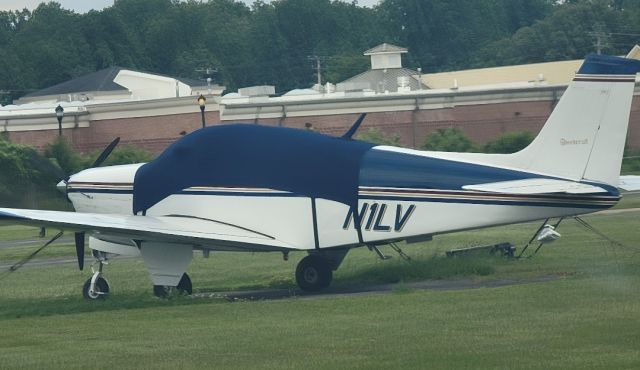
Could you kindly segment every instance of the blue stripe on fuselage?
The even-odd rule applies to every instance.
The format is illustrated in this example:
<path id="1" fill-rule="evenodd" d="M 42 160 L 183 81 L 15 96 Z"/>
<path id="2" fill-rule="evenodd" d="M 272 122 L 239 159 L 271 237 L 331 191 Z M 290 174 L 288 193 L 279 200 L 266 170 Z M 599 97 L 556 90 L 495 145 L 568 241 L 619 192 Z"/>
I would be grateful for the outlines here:
<path id="1" fill-rule="evenodd" d="M 595 204 L 592 202 L 579 203 L 575 202 L 567 203 L 560 200 L 537 201 L 515 200 L 484 199 L 450 198 L 438 198 L 402 196 L 367 195 L 360 198 L 360 200 L 400 201 L 413 202 L 444 203 L 469 204 L 515 206 L 540 207 L 569 208 L 604 209 L 609 208 L 615 205 L 616 200 L 612 199 L 610 204 Z"/>
<path id="2" fill-rule="evenodd" d="M 470 194 L 477 194 L 476 192 L 463 192 L 459 194 L 449 194 L 445 196 L 412 195 L 384 194 L 361 194 L 358 198 L 362 201 L 370 200 L 391 201 L 403 201 L 425 203 L 429 202 L 438 203 L 455 203 L 489 205 L 521 206 L 540 207 L 569 208 L 603 209 L 610 208 L 620 199 L 614 196 L 604 196 L 597 194 L 591 197 L 585 195 L 577 196 L 571 195 L 567 196 L 557 195 L 512 195 L 504 199 L 497 199 L 494 194 L 487 193 L 486 197 L 470 198 Z M 217 191 L 213 190 L 205 191 L 200 191 L 183 190 L 175 195 L 231 196 L 252 197 L 285 198 L 305 197 L 305 195 L 285 192 L 249 192 L 240 190 L 236 191 Z M 69 193 L 98 194 L 109 194 L 132 195 L 132 190 L 123 190 L 86 188 L 88 189 L 74 189 Z"/>
<path id="3" fill-rule="evenodd" d="M 430 189 L 453 190 L 461 190 L 463 186 L 497 182 L 530 179 L 560 179 L 555 177 L 536 174 L 523 171 L 513 170 L 477 164 L 391 151 L 373 148 L 365 154 L 360 171 L 360 186 L 372 187 Z M 583 181 L 583 183 L 599 187 L 607 191 L 607 196 L 619 197 L 619 192 L 616 187 L 605 184 Z"/>
<path id="4" fill-rule="evenodd" d="M 495 182 L 539 178 L 553 178 L 547 176 L 537 175 L 525 172 L 498 168 L 494 167 L 410 154 L 383 150 L 374 148 L 366 153 L 363 159 L 360 174 L 360 186 L 433 189 L 452 190 L 460 190 L 463 186 Z"/>

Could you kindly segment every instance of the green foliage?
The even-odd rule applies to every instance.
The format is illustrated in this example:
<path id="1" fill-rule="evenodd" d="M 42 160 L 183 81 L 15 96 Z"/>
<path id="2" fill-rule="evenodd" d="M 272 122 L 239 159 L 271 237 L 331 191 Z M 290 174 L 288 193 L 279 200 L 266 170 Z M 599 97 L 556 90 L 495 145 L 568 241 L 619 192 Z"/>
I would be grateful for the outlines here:
<path id="1" fill-rule="evenodd" d="M 64 9 L 56 2 L 43 3 L 32 11 L 0 12 L 0 86 L 10 91 L 10 98 L 16 98 L 29 92 L 59 83 L 84 73 L 112 66 L 118 66 L 192 78 L 204 78 L 200 70 L 213 66 L 219 71 L 213 77 L 215 82 L 227 85 L 228 89 L 259 84 L 274 84 L 279 91 L 309 86 L 316 80 L 309 56 L 327 57 L 323 66 L 323 82 L 339 82 L 368 68 L 368 59 L 361 52 L 383 42 L 392 42 L 411 50 L 405 65 L 412 67 L 420 66 L 427 72 L 522 60 L 528 61 L 570 56 L 583 56 L 593 43 L 594 22 L 601 24 L 604 32 L 635 28 L 639 8 L 634 1 L 592 1 L 560 2 L 548 0 L 494 0 L 490 1 L 436 0 L 382 0 L 377 7 L 367 8 L 350 1 L 314 0 L 286 0 L 254 3 L 251 8 L 236 0 L 184 1 L 160 0 L 120 0 L 104 10 L 80 14 Z M 609 51 L 618 51 L 636 41 L 629 38 L 610 43 Z"/>
<path id="2" fill-rule="evenodd" d="M 0 202 L 1 206 L 22 207 L 35 207 L 40 206 L 45 208 L 50 206 L 46 199 L 59 197 L 54 186 L 63 176 L 62 172 L 49 161 L 37 153 L 33 148 L 23 145 L 13 144 L 6 140 L 0 138 Z"/>
<path id="3" fill-rule="evenodd" d="M 387 135 L 380 131 L 374 128 L 371 128 L 366 131 L 362 133 L 357 135 L 357 139 L 360 140 L 372 143 L 373 144 L 379 145 L 402 146 L 401 139 L 399 134 L 395 134 Z"/>
<path id="4" fill-rule="evenodd" d="M 488 153 L 514 153 L 528 146 L 534 140 L 534 135 L 527 131 L 523 132 L 516 132 L 506 133 L 494 140 L 489 142 L 484 145 L 483 152 Z"/>
<path id="5" fill-rule="evenodd" d="M 58 136 L 54 142 L 45 146 L 44 156 L 48 158 L 62 170 L 66 176 L 70 176 L 71 174 L 75 173 L 89 165 L 88 160 L 74 150 L 64 137 Z"/>
<path id="6" fill-rule="evenodd" d="M 625 148 L 621 171 L 622 174 L 640 174 L 640 150 L 636 149 L 637 150 L 632 150 L 627 146 Z"/>
<path id="7" fill-rule="evenodd" d="M 545 18 L 529 26 L 521 28 L 511 36 L 487 44 L 473 52 L 476 66 L 520 64 L 538 62 L 583 58 L 586 54 L 595 52 L 596 33 L 601 34 L 601 52 L 611 54 L 626 54 L 637 41 L 632 36 L 630 30 L 637 30 L 638 8 L 638 1 L 624 1 L 624 6 L 620 6 L 619 1 L 595 0 L 591 1 L 571 1 L 557 2 L 552 13 Z"/>
<path id="8" fill-rule="evenodd" d="M 67 141 L 64 137 L 58 137 L 54 143 L 47 145 L 45 149 L 44 155 L 61 168 L 65 175 L 68 176 L 87 168 L 93 164 L 97 157 L 101 154 L 102 150 L 86 155 L 77 152 Z M 153 156 L 146 150 L 130 146 L 122 146 L 116 148 L 102 165 L 104 166 L 111 165 L 130 164 L 147 162 L 153 159 Z"/>
<path id="9" fill-rule="evenodd" d="M 90 166 L 98 156 L 99 152 L 88 155 L 83 155 L 74 150 L 64 137 L 60 137 L 46 147 L 44 155 L 40 155 L 31 147 L 13 144 L 0 135 L 0 206 L 39 208 L 68 209 L 68 205 L 64 199 L 63 195 L 56 190 L 55 185 L 61 180 Z M 103 165 L 131 164 L 150 161 L 153 157 L 150 153 L 142 149 L 128 146 L 115 149 Z"/>
<path id="10" fill-rule="evenodd" d="M 131 164 L 148 162 L 153 159 L 153 155 L 149 152 L 143 149 L 138 148 L 131 146 L 123 146 L 115 149 L 107 159 L 104 163 L 105 166 L 116 165 Z"/>
<path id="11" fill-rule="evenodd" d="M 304 0 L 256 1 L 251 8 L 237 0 L 183 1 L 161 0 L 120 0 L 104 10 L 78 14 L 62 8 L 55 2 L 43 3 L 32 11 L 0 12 L 0 86 L 10 94 L 1 96 L 4 103 L 35 90 L 51 86 L 82 74 L 112 66 L 118 66 L 196 79 L 206 77 L 199 71 L 215 66 L 214 82 L 224 84 L 231 90 L 239 87 L 262 84 L 275 84 L 278 91 L 309 86 L 316 81 L 311 56 L 324 56 L 322 82 L 340 82 L 368 68 L 369 60 L 362 52 L 382 42 L 392 42 L 409 49 L 404 65 L 410 67 L 420 67 L 427 73 L 444 70 L 579 58 L 595 50 L 595 32 L 601 35 L 602 52 L 623 55 L 636 41 L 640 6 L 637 0 L 590 0 L 586 1 L 516 0 L 471 1 L 467 0 L 382 0 L 377 7 L 367 8 L 350 1 Z"/>
<path id="12" fill-rule="evenodd" d="M 292 298 L 276 299 L 284 290 L 245 291 L 271 278 L 291 277 L 302 252 L 292 253 L 287 263 L 276 253 L 218 253 L 214 259 L 195 258 L 189 269 L 197 295 L 160 300 L 151 295 L 151 282 L 140 258 L 114 259 L 105 272 L 114 294 L 102 302 L 86 302 L 80 295 L 81 284 L 91 273 L 81 273 L 71 264 L 26 268 L 0 279 L 0 325 L 3 368 L 73 369 L 86 362 L 86 353 L 77 350 L 90 343 L 111 355 L 101 357 L 100 367 L 119 369 L 145 368 L 162 360 L 161 368 L 199 369 L 204 367 L 229 369 L 264 368 L 417 368 L 456 369 L 479 368 L 575 369 L 594 368 L 629 369 L 638 368 L 637 336 L 640 331 L 639 258 L 637 251 L 637 213 L 587 216 L 596 229 L 615 235 L 624 246 L 612 247 L 569 219 L 561 225 L 565 237 L 540 251 L 534 258 L 516 260 L 488 259 L 482 261 L 436 260 L 433 265 L 421 263 L 432 254 L 442 255 L 444 250 L 467 244 L 468 239 L 526 241 L 538 225 L 526 224 L 439 236 L 429 243 L 401 246 L 415 261 L 379 261 L 365 247 L 350 251 L 343 264 L 335 273 L 335 284 L 325 293 L 297 297 L 297 290 L 291 289 Z M 394 285 L 394 292 L 367 293 L 373 286 L 365 280 L 370 274 L 393 276 L 385 271 L 401 264 L 416 273 L 421 265 L 424 275 L 441 276 L 430 271 L 437 261 L 463 273 L 444 280 L 426 280 L 421 276 L 399 276 L 404 282 Z M 52 246 L 42 251 L 53 257 L 64 251 L 73 259 L 74 246 Z M 0 248 L 0 260 L 7 263 L 22 257 L 13 248 Z M 218 292 L 243 288 L 248 299 L 227 298 Z M 478 273 L 464 273 L 455 263 L 484 264 Z M 520 351 L 517 358 L 504 354 Z M 89 326 L 95 331 L 81 335 Z M 217 320 L 202 320 L 214 314 Z"/>
<path id="13" fill-rule="evenodd" d="M 424 150 L 437 151 L 460 152 L 470 152 L 474 150 L 474 146 L 470 139 L 458 128 L 448 128 L 444 129 L 438 129 L 427 136 L 423 146 Z"/>
<path id="14" fill-rule="evenodd" d="M 387 0 L 380 3 L 378 15 L 391 40 L 409 48 L 412 58 L 415 58 L 425 71 L 460 68 L 469 64 L 469 52 L 493 41 L 508 37 L 519 28 L 533 23 L 549 14 L 552 9 L 548 1 L 540 0 L 448 1 L 398 0 Z"/>

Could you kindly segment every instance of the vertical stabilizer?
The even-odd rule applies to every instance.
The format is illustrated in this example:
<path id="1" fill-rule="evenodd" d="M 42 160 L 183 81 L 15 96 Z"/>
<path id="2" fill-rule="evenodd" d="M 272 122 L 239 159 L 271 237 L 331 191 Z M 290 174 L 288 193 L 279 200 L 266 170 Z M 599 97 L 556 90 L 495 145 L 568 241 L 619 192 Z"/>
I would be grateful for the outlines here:
<path id="1" fill-rule="evenodd" d="M 510 156 L 510 165 L 528 170 L 576 180 L 585 180 L 617 185 L 624 147 L 635 83 L 636 72 L 640 72 L 640 61 L 618 57 L 599 55 L 589 55 L 561 98 L 542 130 L 533 142 L 523 150 Z"/>

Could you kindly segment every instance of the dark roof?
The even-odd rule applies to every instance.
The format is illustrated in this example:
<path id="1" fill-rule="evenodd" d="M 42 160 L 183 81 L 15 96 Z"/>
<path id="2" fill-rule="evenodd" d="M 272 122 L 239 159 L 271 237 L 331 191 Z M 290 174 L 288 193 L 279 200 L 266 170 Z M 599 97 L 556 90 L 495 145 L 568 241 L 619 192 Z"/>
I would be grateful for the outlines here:
<path id="1" fill-rule="evenodd" d="M 185 78 L 177 77 L 171 77 L 193 88 L 194 87 L 198 87 L 207 86 L 207 81 L 200 80 L 196 79 Z M 211 86 L 217 85 L 215 83 L 211 82 Z"/>
<path id="2" fill-rule="evenodd" d="M 127 90 L 126 88 L 114 82 L 115 78 L 122 68 L 116 67 L 111 67 L 82 76 L 35 92 L 29 94 L 24 97 L 31 97 L 66 94 L 84 92 L 95 92 L 118 91 Z"/>
<path id="3" fill-rule="evenodd" d="M 126 88 L 114 82 L 119 72 L 125 68 L 111 67 L 95 72 L 91 73 L 47 88 L 25 95 L 25 97 L 33 97 L 53 95 L 58 95 L 71 94 L 85 92 L 98 92 L 121 91 L 128 91 Z M 175 78 L 179 81 L 192 87 L 199 86 L 207 86 L 206 81 L 184 78 Z M 165 77 L 174 78 L 166 75 L 146 72 L 140 72 L 147 74 Z M 126 70 L 135 71 L 131 69 Z"/>
<path id="4" fill-rule="evenodd" d="M 422 88 L 427 88 L 426 85 L 420 83 L 414 76 L 419 74 L 419 72 L 405 68 L 389 68 L 385 69 L 379 69 L 369 70 L 337 84 L 337 90 L 341 91 L 369 89 L 380 92 L 385 91 L 394 92 L 398 92 L 398 77 L 408 77 L 409 86 L 411 90 L 418 90 Z"/>

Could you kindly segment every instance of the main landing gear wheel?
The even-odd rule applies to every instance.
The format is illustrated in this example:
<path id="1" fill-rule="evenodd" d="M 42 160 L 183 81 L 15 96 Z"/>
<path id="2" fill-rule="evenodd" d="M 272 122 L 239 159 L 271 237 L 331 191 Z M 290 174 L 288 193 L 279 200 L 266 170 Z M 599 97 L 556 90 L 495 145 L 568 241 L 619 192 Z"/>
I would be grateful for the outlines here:
<path id="1" fill-rule="evenodd" d="M 105 299 L 109 292 L 109 286 L 106 280 L 102 277 L 98 277 L 95 282 L 95 286 L 93 292 L 91 289 L 91 282 L 92 278 L 90 278 L 84 283 L 83 290 L 83 297 L 86 299 L 96 300 L 101 299 Z"/>
<path id="2" fill-rule="evenodd" d="M 192 295 L 192 283 L 190 278 L 188 274 L 184 273 L 181 279 L 175 289 L 179 294 L 184 295 Z M 170 293 L 173 289 L 173 287 L 161 285 L 153 285 L 153 291 L 155 296 L 161 298 L 166 298 Z"/>
<path id="3" fill-rule="evenodd" d="M 302 259 L 299 263 L 296 270 L 296 279 L 297 283 L 302 290 L 312 292 L 318 291 L 329 286 L 332 279 L 332 271 L 331 267 L 326 259 L 317 255 L 309 255 Z"/>

